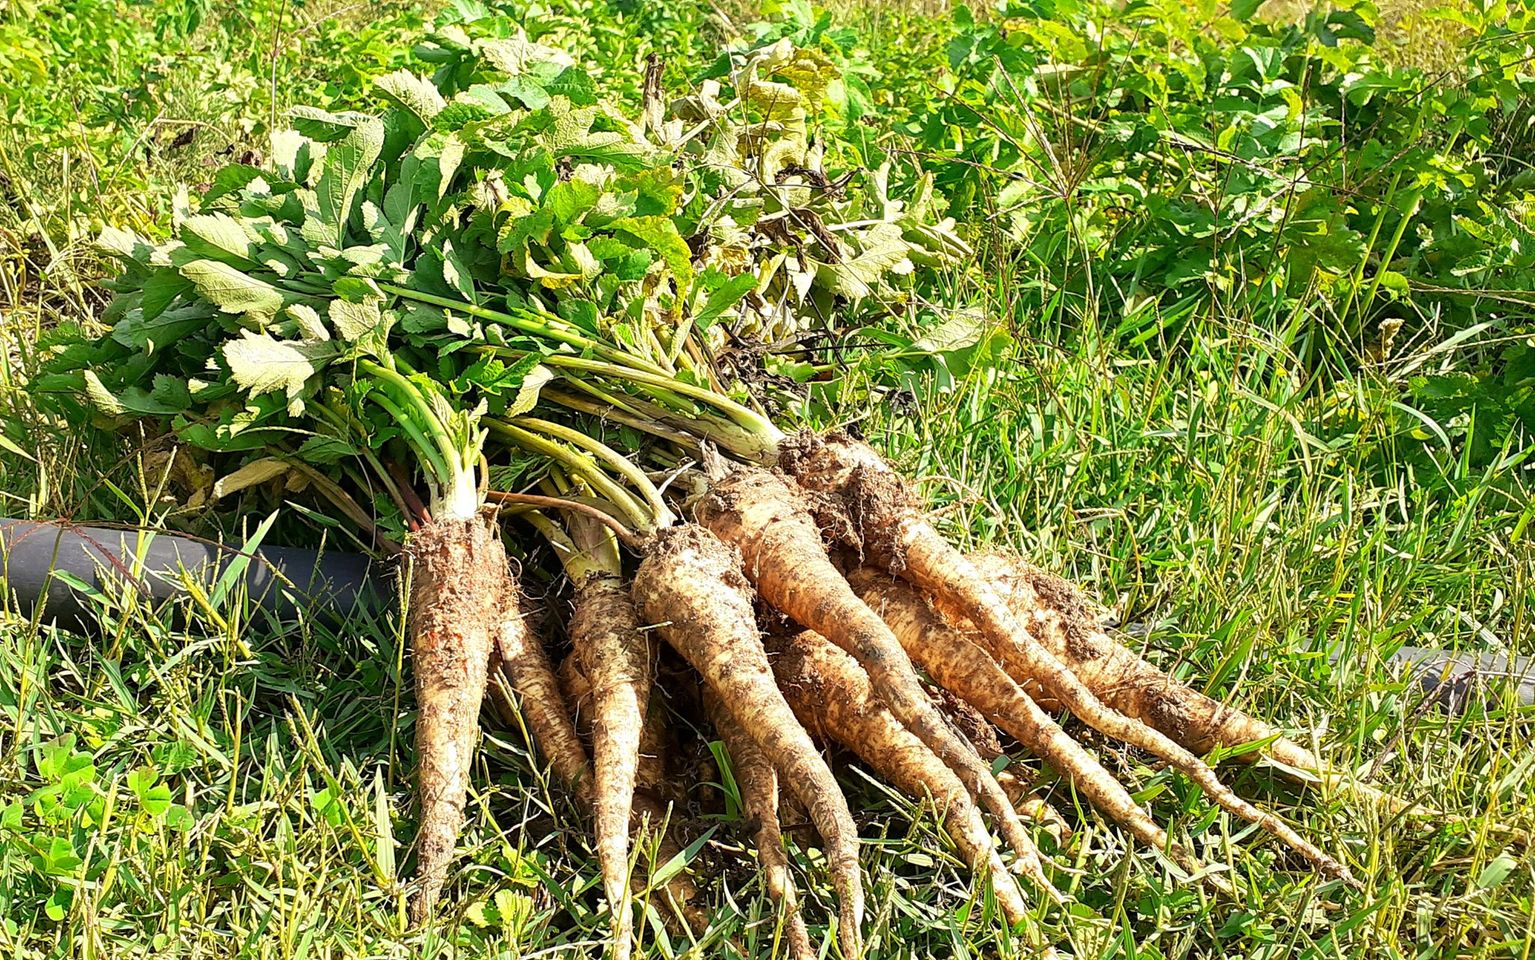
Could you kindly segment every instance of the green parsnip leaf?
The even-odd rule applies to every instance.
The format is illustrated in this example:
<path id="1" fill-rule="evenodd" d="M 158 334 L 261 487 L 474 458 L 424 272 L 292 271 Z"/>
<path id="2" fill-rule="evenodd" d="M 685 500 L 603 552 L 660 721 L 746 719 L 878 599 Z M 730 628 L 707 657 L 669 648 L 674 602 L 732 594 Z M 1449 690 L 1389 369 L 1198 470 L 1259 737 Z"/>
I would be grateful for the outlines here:
<path id="1" fill-rule="evenodd" d="M 267 334 L 244 331 L 241 338 L 227 343 L 222 351 L 232 379 L 254 398 L 269 393 L 280 393 L 287 399 L 290 413 L 296 415 L 304 410 L 302 400 L 308 382 L 326 363 L 338 354 L 334 342 L 280 341 Z"/>
<path id="2" fill-rule="evenodd" d="M 407 111 L 425 128 L 430 128 L 433 120 L 446 105 L 444 98 L 430 82 L 406 70 L 402 70 L 377 78 L 374 82 L 375 89 L 388 99 Z"/>
<path id="3" fill-rule="evenodd" d="M 195 285 L 200 294 L 224 312 L 244 316 L 254 325 L 268 324 L 284 305 L 284 295 L 272 285 L 223 262 L 205 259 L 192 261 L 179 267 L 181 274 Z"/>

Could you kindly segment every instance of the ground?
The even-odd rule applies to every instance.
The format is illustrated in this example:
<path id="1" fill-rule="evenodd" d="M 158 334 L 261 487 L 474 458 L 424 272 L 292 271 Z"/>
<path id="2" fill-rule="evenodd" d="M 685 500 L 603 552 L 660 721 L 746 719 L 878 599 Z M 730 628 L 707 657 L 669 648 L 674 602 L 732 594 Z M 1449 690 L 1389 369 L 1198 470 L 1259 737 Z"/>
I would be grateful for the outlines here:
<path id="1" fill-rule="evenodd" d="M 1535 862 L 1495 828 L 1535 821 L 1530 719 L 1494 688 L 1490 703 L 1456 716 L 1422 708 L 1422 690 L 1386 661 L 1400 644 L 1531 653 L 1534 570 L 1527 432 L 1499 434 L 1490 457 L 1473 450 L 1476 430 L 1424 422 L 1446 441 L 1429 459 L 1378 439 L 1412 375 L 1479 376 L 1504 369 L 1480 350 L 1529 337 L 1529 308 L 1464 324 L 1425 322 L 1373 364 L 1332 371 L 1324 391 L 1299 389 L 1292 350 L 1239 295 L 1218 296 L 1173 320 L 1101 312 L 1091 299 L 1029 300 L 1047 269 L 1028 257 L 994 259 L 984 280 L 956 280 L 954 293 L 1006 326 L 989 363 L 940 376 L 916 367 L 895 401 L 809 415 L 853 422 L 922 485 L 947 533 L 967 546 L 1012 548 L 1086 586 L 1129 627 L 1129 641 L 1200 688 L 1311 741 L 1334 763 L 1397 793 L 1470 818 L 1465 825 L 1389 823 L 1339 796 L 1293 788 L 1264 767 L 1232 771 L 1234 782 L 1354 865 L 1362 891 L 1321 884 L 1205 803 L 1186 782 L 1101 744 L 1144 802 L 1198 841 L 1246 894 L 1239 906 L 1210 900 L 1051 783 L 1048 794 L 1079 829 L 1071 845 L 1051 853 L 1072 909 L 1040 912 L 1037 928 L 1065 953 L 1110 957 L 1528 957 L 1535 940 Z M 274 631 L 234 595 L 197 598 L 180 618 L 123 593 L 100 597 L 100 629 L 77 635 L 6 614 L 0 629 L 0 954 L 22 957 L 326 957 L 599 955 L 606 928 L 593 852 L 574 806 L 541 776 L 519 731 L 489 729 L 457 875 L 439 928 L 409 931 L 400 884 L 411 832 L 409 737 L 395 721 L 410 709 L 400 616 Z M 426 3 L 20 2 L 0 11 L 0 194 L 3 489 L 6 515 L 157 524 L 164 510 L 150 489 L 103 481 L 91 466 L 122 451 L 105 440 L 52 433 L 27 402 L 26 373 L 40 331 L 93 319 L 103 302 L 87 240 L 104 222 L 164 230 L 180 183 L 206 183 L 218 163 L 258 150 L 270 121 L 293 102 L 358 102 L 372 77 L 396 67 L 439 9 Z M 1028 940 L 1004 930 L 931 820 L 851 763 L 840 770 L 861 811 L 875 956 L 1031 956 Z M 681 811 L 719 928 L 692 956 L 716 956 L 728 935 L 764 957 L 773 947 L 761 885 L 743 861 L 750 834 L 723 799 L 702 753 L 696 808 Z M 1459 35 L 1408 4 L 1388 10 L 1383 54 L 1452 79 Z M 948 18 L 944 4 L 888 2 L 833 10 L 873 44 L 921 43 L 923 17 Z M 812 863 L 800 863 L 813 931 L 834 914 Z M 655 925 L 645 945 L 656 956 L 687 955 L 688 945 Z M 842 396 L 864 397 L 884 373 L 854 364 Z M 1254 261 L 1225 291 L 1263 286 L 1278 267 Z M 737 4 L 717 16 L 744 23 L 757 15 Z M 1307 5 L 1289 4 L 1264 15 L 1299 18 Z"/>

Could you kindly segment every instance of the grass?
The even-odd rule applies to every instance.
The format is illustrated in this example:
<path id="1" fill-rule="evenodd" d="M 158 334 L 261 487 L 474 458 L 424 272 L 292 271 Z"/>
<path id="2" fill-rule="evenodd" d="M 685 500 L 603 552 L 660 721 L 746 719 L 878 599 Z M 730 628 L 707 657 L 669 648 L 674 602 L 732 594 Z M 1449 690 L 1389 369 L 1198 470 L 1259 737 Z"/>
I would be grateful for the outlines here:
<path id="1" fill-rule="evenodd" d="M 968 545 L 1009 547 L 1088 586 L 1128 624 L 1153 658 L 1217 697 L 1314 739 L 1333 761 L 1401 794 L 1471 817 L 1467 825 L 1384 823 L 1341 797 L 1295 790 L 1263 767 L 1233 770 L 1236 783 L 1345 856 L 1365 882 L 1359 893 L 1314 884 L 1269 845 L 1216 813 L 1183 782 L 1108 744 L 1100 749 L 1162 821 L 1187 834 L 1245 893 L 1239 905 L 1213 902 L 1082 808 L 1063 784 L 1044 785 L 1079 831 L 1053 858 L 1076 905 L 1037 917 L 1038 933 L 1077 957 L 1528 957 L 1535 942 L 1535 864 L 1523 849 L 1503 845 L 1493 823 L 1535 828 L 1531 718 L 1498 689 L 1459 717 L 1421 709 L 1422 691 L 1386 662 L 1399 644 L 1530 653 L 1535 563 L 1527 447 L 1510 445 L 1486 467 L 1452 444 L 1435 451 L 1445 483 L 1425 484 L 1392 442 L 1397 384 L 1411 372 L 1473 366 L 1481 343 L 1428 333 L 1319 393 L 1261 319 L 1233 306 L 1185 317 L 1107 317 L 1080 298 L 1040 313 L 1013 293 L 1039 280 L 1029 265 L 1000 261 L 988 287 L 954 290 L 1012 333 L 998 361 L 953 380 L 916 379 L 898 402 L 869 403 L 856 421 L 936 502 L 946 532 Z M 347 623 L 274 629 L 238 594 L 159 609 L 125 588 L 100 597 L 100 629 L 83 636 L 8 615 L 0 629 L 0 956 L 32 957 L 378 957 L 599 955 L 607 927 L 586 825 L 531 760 L 520 731 L 488 728 L 450 907 L 438 929 L 408 932 L 400 878 L 409 864 L 411 715 L 398 610 Z M 373 8 L 266 5 L 238 14 L 213 6 L 191 31 L 157 17 L 182 7 L 130 8 L 110 32 L 99 18 L 60 39 L 101 37 L 64 64 L 55 52 L 36 88 L 6 94 L 30 121 L 0 131 L 0 294 L 6 350 L 3 482 L 8 514 L 165 525 L 189 523 L 152 489 L 102 483 L 97 467 L 125 453 L 97 438 L 58 438 L 27 408 L 24 372 L 39 329 L 90 317 L 99 304 L 81 242 L 93 218 L 163 223 L 178 180 L 196 180 L 204 158 L 258 139 L 260 118 L 320 85 L 344 101 L 363 81 L 351 73 L 389 69 L 424 11 L 402 4 L 372 28 Z M 865 840 L 874 957 L 1035 956 L 1027 938 L 1004 929 L 931 819 L 854 766 L 842 764 Z M 645 931 L 652 955 L 719 956 L 724 937 L 771 956 L 771 912 L 742 852 L 750 842 L 698 736 L 679 745 L 700 784 L 678 812 L 718 921 L 710 939 L 691 949 L 654 924 Z M 93 104 L 159 56 L 173 63 L 156 108 L 73 129 L 48 104 Z M 814 932 L 833 911 L 814 861 L 802 856 L 799 874 Z M 202 116 L 214 132 L 177 147 L 173 121 Z M 254 535 L 255 517 L 227 521 L 232 539 Z M 881 11 L 848 14 L 878 34 Z M 1144 339 L 1113 335 L 1131 321 L 1145 325 Z M 220 75 L 250 96 L 227 100 Z M 3 20 L 12 39 L 24 10 Z"/>

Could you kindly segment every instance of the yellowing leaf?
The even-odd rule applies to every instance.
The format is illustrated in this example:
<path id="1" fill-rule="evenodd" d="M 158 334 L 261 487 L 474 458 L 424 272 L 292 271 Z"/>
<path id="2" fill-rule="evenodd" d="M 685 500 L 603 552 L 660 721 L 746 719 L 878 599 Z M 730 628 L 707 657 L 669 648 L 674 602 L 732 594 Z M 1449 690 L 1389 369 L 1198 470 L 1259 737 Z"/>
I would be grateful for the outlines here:
<path id="1" fill-rule="evenodd" d="M 208 257 L 227 262 L 230 258 L 239 261 L 241 265 L 253 265 L 251 238 L 238 221 L 222 212 L 189 216 L 181 225 L 177 236 L 189 249 L 201 256 Z"/>
<path id="2" fill-rule="evenodd" d="M 855 300 L 870 296 L 887 274 L 909 273 L 913 267 L 908 257 L 909 246 L 903 237 L 900 228 L 894 224 L 882 223 L 861 232 L 857 238 L 863 247 L 863 253 L 836 264 L 818 264 L 816 280 L 826 289 L 835 294 Z"/>
<path id="3" fill-rule="evenodd" d="M 275 458 L 259 458 L 214 482 L 212 498 L 216 500 L 283 475 L 290 469 L 285 461 Z"/>
<path id="4" fill-rule="evenodd" d="M 614 223 L 614 229 L 630 234 L 661 258 L 673 275 L 680 293 L 685 294 L 692 284 L 693 274 L 690 249 L 679 233 L 675 224 L 668 216 L 627 217 Z"/>
<path id="5" fill-rule="evenodd" d="M 529 412 L 536 406 L 541 388 L 545 384 L 554 378 L 553 372 L 546 366 L 540 364 L 531 368 L 524 376 L 515 396 L 508 405 L 506 416 L 511 417 L 520 416 Z"/>
<path id="6" fill-rule="evenodd" d="M 346 342 L 354 343 L 375 330 L 382 321 L 378 299 L 369 299 L 356 303 L 341 299 L 331 300 L 328 310 L 330 321 L 338 336 Z"/>
<path id="7" fill-rule="evenodd" d="M 120 400 L 107 388 L 92 370 L 84 370 L 83 375 L 85 390 L 85 394 L 88 401 L 101 412 L 111 416 L 122 416 L 127 412 Z"/>

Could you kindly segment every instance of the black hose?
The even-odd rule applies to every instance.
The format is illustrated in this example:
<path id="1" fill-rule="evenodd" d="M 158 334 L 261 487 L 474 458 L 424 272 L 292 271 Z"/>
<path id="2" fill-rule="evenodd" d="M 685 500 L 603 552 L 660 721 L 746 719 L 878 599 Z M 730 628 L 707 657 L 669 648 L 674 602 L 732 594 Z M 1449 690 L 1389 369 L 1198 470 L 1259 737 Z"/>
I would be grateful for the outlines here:
<path id="1" fill-rule="evenodd" d="M 261 612 L 280 622 L 294 622 L 305 616 L 338 623 L 365 609 L 376 609 L 392 592 L 384 564 L 362 555 L 272 546 L 251 551 L 164 533 L 0 519 L 0 596 L 22 615 L 76 630 L 90 630 L 98 621 L 90 590 L 114 597 L 118 585 L 132 583 L 147 600 L 157 603 L 183 597 L 185 575 L 210 593 L 232 566 L 243 563 L 235 584 Z M 79 590 L 70 579 L 89 589 Z"/>

